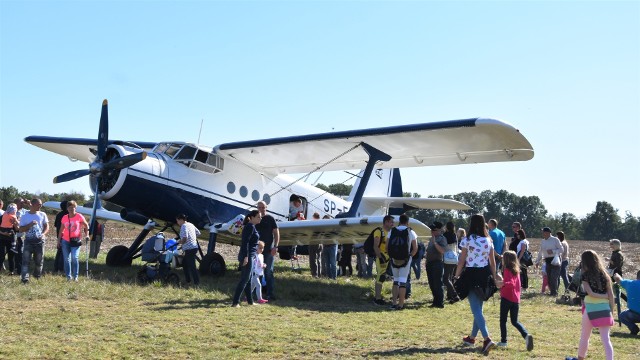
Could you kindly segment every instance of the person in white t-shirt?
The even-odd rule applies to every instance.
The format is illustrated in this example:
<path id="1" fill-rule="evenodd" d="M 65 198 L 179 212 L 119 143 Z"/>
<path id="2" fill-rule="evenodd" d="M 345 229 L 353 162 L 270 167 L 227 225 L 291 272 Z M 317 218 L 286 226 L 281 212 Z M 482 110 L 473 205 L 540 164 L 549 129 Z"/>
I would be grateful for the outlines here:
<path id="1" fill-rule="evenodd" d="M 258 241 L 257 256 L 254 258 L 253 269 L 251 284 L 252 294 L 255 290 L 258 304 L 263 304 L 269 301 L 262 298 L 262 284 L 261 279 L 264 274 L 264 270 L 266 267 L 264 260 L 263 252 L 266 244 L 262 241 Z"/>
<path id="2" fill-rule="evenodd" d="M 411 258 L 417 253 L 417 235 L 412 229 L 408 227 L 409 221 L 409 217 L 404 214 L 399 217 L 399 226 L 392 228 L 387 235 L 387 250 L 389 250 L 390 240 L 395 232 L 408 230 L 409 249 L 406 260 L 403 262 L 396 259 L 392 259 L 390 264 L 394 280 L 392 290 L 392 304 L 391 308 L 397 310 L 402 310 L 404 307 L 406 292 L 406 285 L 411 267 Z"/>
<path id="3" fill-rule="evenodd" d="M 21 279 L 24 284 L 29 283 L 29 266 L 31 257 L 33 256 L 35 265 L 33 276 L 37 279 L 41 276 L 43 267 L 45 240 L 49 230 L 48 219 L 45 213 L 40 210 L 43 202 L 39 199 L 35 198 L 31 200 L 30 211 L 24 214 L 20 218 L 20 231 L 25 233 L 21 273 Z"/>
<path id="4" fill-rule="evenodd" d="M 525 253 L 525 251 L 529 250 L 529 242 L 526 238 L 526 233 L 524 229 L 518 229 L 514 236 L 518 241 L 516 248 L 516 252 L 518 257 L 519 263 L 521 264 L 520 269 L 520 277 L 522 290 L 526 291 L 528 288 L 528 267 L 522 263 L 522 258 Z"/>

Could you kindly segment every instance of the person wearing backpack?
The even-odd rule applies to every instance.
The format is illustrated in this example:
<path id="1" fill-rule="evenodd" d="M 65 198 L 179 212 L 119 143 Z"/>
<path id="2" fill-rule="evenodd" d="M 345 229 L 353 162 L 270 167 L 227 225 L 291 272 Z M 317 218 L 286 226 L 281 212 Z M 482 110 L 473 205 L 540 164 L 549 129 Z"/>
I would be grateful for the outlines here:
<path id="1" fill-rule="evenodd" d="M 412 229 L 408 227 L 409 219 L 408 215 L 402 214 L 399 219 L 400 225 L 391 229 L 387 237 L 387 247 L 390 259 L 391 266 L 394 279 L 392 291 L 392 309 L 401 311 L 404 307 L 406 292 L 406 283 L 411 267 L 411 258 L 417 253 L 417 235 Z"/>
<path id="2" fill-rule="evenodd" d="M 370 236 L 371 240 L 368 238 L 365 242 L 365 251 L 369 255 L 368 251 L 372 251 L 376 259 L 375 296 L 374 303 L 378 305 L 385 305 L 385 302 L 382 298 L 381 294 L 383 282 L 386 280 L 389 261 L 389 257 L 387 249 L 387 245 L 386 236 L 394 225 L 394 218 L 390 215 L 386 215 L 383 219 L 383 227 L 374 229 Z M 372 247 L 368 246 L 368 243 L 372 243 Z"/>

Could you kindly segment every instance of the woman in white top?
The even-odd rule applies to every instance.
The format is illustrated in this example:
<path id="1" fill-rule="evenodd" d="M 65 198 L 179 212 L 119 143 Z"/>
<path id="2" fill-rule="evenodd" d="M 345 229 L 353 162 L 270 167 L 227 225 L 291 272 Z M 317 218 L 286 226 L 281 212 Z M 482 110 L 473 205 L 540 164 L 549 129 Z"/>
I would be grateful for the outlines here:
<path id="1" fill-rule="evenodd" d="M 528 272 L 527 274 L 528 267 L 522 263 L 522 258 L 525 253 L 525 251 L 529 249 L 529 242 L 526 238 L 526 234 L 524 229 L 520 229 L 514 234 L 518 241 L 516 249 L 516 254 L 517 252 L 519 262 L 521 266 L 520 269 L 520 273 L 521 287 L 525 292 L 528 288 Z"/>
<path id="2" fill-rule="evenodd" d="M 492 242 L 488 234 L 484 217 L 480 214 L 476 214 L 471 217 L 468 235 L 461 241 L 460 245 L 462 249 L 460 254 L 455 277 L 457 280 L 461 275 L 464 267 L 465 272 L 462 280 L 468 293 L 468 297 L 471 310 L 473 317 L 473 323 L 472 330 L 469 336 L 463 338 L 463 343 L 470 346 L 474 346 L 478 331 L 481 332 L 484 338 L 482 349 L 483 354 L 486 355 L 497 345 L 490 338 L 483 313 L 483 304 L 484 300 L 478 293 L 477 288 L 484 290 L 487 286 L 489 275 L 492 275 L 496 286 L 501 286 L 500 279 L 496 273 L 495 254 Z"/>

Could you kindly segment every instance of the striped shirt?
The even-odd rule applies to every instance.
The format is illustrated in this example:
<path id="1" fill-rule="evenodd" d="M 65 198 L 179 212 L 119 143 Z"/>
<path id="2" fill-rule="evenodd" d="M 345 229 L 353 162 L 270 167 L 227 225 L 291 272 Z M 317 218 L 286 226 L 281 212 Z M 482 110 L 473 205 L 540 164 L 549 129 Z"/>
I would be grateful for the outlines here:
<path id="1" fill-rule="evenodd" d="M 182 247 L 183 250 L 190 250 L 198 247 L 197 238 L 201 233 L 192 223 L 186 222 L 181 226 L 180 233 L 180 238 L 182 239 L 186 238 L 186 240 Z"/>

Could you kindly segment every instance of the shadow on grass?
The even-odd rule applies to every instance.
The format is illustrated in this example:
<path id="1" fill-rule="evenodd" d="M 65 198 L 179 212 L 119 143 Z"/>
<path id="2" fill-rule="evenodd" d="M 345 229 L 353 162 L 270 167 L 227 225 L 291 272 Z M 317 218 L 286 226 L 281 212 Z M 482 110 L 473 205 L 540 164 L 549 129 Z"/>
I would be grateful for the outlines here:
<path id="1" fill-rule="evenodd" d="M 424 354 L 437 354 L 442 355 L 451 353 L 464 354 L 475 352 L 477 352 L 477 349 L 461 346 L 455 347 L 427 348 L 410 347 L 390 350 L 382 351 L 370 352 L 367 356 L 380 357 L 384 357 L 388 356 L 392 357 L 399 356 L 412 356 Z"/>
<path id="2" fill-rule="evenodd" d="M 623 332 L 611 331 L 610 334 L 611 337 L 623 338 L 638 339 L 640 340 L 640 335 L 634 335 L 630 333 L 626 327 L 625 326 Z"/>

